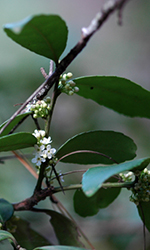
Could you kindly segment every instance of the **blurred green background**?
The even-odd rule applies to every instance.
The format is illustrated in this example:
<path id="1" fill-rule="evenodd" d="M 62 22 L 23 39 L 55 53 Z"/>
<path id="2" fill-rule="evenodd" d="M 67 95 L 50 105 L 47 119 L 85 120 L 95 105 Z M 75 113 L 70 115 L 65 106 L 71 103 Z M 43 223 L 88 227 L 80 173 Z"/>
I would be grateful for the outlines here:
<path id="1" fill-rule="evenodd" d="M 16 44 L 6 36 L 2 27 L 4 24 L 18 21 L 30 15 L 43 13 L 60 15 L 67 23 L 69 30 L 69 35 L 67 47 L 63 55 L 65 55 L 79 40 L 81 36 L 81 28 L 88 26 L 106 0 L 85 1 L 81 0 L 72 1 L 68 0 L 42 0 L 18 1 L 0 0 L 0 108 L 0 124 L 11 116 L 18 107 L 13 105 L 24 102 L 27 97 L 44 81 L 43 77 L 40 72 L 40 67 L 44 67 L 48 71 L 50 61 L 27 50 Z M 150 51 L 149 47 L 150 41 L 150 1 L 131 0 L 126 6 L 123 12 L 123 25 L 118 27 L 117 20 L 117 13 L 113 14 L 100 30 L 90 41 L 84 50 L 69 67 L 67 71 L 72 71 L 75 77 L 86 75 L 109 75 L 125 77 L 149 90 L 150 90 Z M 121 132 L 132 138 L 138 146 L 137 158 L 149 156 L 150 143 L 150 123 L 148 119 L 134 118 L 130 118 L 116 113 L 104 107 L 100 107 L 95 103 L 89 100 L 85 100 L 75 95 L 71 97 L 62 94 L 58 100 L 53 118 L 51 132 L 51 136 L 53 140 L 53 145 L 56 149 L 69 138 L 74 135 L 81 132 L 95 129 L 106 130 L 113 130 Z M 128 250 L 135 248 L 142 249 L 142 224 L 138 216 L 135 205 L 128 201 L 130 193 L 123 190 L 119 198 L 108 208 L 100 211 L 98 215 L 90 218 L 82 218 L 74 213 L 72 200 L 73 192 L 69 192 L 64 195 L 60 194 L 57 196 L 74 217 L 82 229 L 93 244 L 97 249 L 110 250 L 115 250 L 119 249 Z M 17 202 L 31 195 L 35 184 L 35 180 L 17 160 L 12 160 L 0 165 L 0 197 L 4 198 L 12 202 Z M 49 224 L 48 219 L 42 216 L 33 215 L 33 213 L 25 212 L 18 215 L 29 220 L 33 228 L 42 233 L 54 243 L 56 243 L 52 229 L 48 230 Z M 29 118 L 19 129 L 33 132 L 35 126 Z M 82 167 L 78 166 L 61 164 L 57 168 L 62 170 L 62 172 Z M 81 179 L 75 175 L 69 178 L 65 177 L 65 184 L 71 182 L 75 183 Z M 52 208 L 48 201 L 45 201 L 40 203 L 40 207 Z M 150 238 L 148 233 L 146 241 L 150 242 Z M 4 156 L 1 152 L 0 156 Z"/>

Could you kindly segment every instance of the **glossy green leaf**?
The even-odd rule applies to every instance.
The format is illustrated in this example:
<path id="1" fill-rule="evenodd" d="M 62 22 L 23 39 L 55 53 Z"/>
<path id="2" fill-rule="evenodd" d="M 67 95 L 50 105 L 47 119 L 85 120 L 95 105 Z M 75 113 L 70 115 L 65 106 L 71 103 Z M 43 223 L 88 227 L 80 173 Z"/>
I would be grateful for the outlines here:
<path id="1" fill-rule="evenodd" d="M 80 90 L 77 94 L 87 99 L 91 99 L 99 104 L 118 112 L 127 116 L 136 117 L 143 117 L 150 118 L 150 113 L 149 109 L 150 105 L 150 92 L 140 86 L 129 80 L 124 78 L 111 76 L 106 77 L 104 76 L 91 76 L 87 77 L 82 77 L 74 79 L 76 83 Z"/>
<path id="2" fill-rule="evenodd" d="M 25 132 L 18 132 L 20 133 L 11 134 L 6 136 L 0 137 L 0 152 L 5 151 L 11 151 L 25 148 L 34 146 L 36 144 L 37 140 L 32 134 Z"/>
<path id="3" fill-rule="evenodd" d="M 23 246 L 26 249 L 31 250 L 36 247 L 39 246 L 47 245 L 47 246 L 51 245 L 51 243 L 33 229 L 30 226 L 29 222 L 26 221 L 21 218 L 20 218 L 13 216 L 10 221 L 7 222 L 7 225 L 9 229 L 13 231 L 13 235 L 17 241 L 19 245 Z"/>
<path id="4" fill-rule="evenodd" d="M 46 246 L 48 247 L 42 246 L 44 247 L 39 247 L 32 250 L 88 250 L 88 249 L 76 247 L 66 246 Z"/>
<path id="5" fill-rule="evenodd" d="M 51 217 L 50 221 L 53 227 L 58 240 L 60 245 L 74 246 L 78 247 L 82 247 L 82 243 L 79 240 L 79 236 L 78 231 L 76 227 L 72 221 L 63 215 L 54 211 L 50 210 L 47 210 L 46 213 Z"/>
<path id="6" fill-rule="evenodd" d="M 99 209 L 105 208 L 111 204 L 118 196 L 121 190 L 120 188 L 101 188 L 91 197 L 87 197 L 83 192 L 81 189 L 76 190 L 75 194 L 74 195 L 74 208 L 76 213 L 83 217 L 90 216 L 92 216 L 98 213 L 99 211 Z M 116 182 L 116 178 L 112 178 L 106 181 L 107 182 Z"/>
<path id="7" fill-rule="evenodd" d="M 140 159 L 134 160 L 116 165 L 109 166 L 105 166 L 95 167 L 89 169 L 83 174 L 82 185 L 83 192 L 89 197 L 90 197 L 96 193 L 102 185 L 102 183 L 112 176 L 117 174 L 121 172 L 132 170 L 132 171 L 137 168 L 145 169 L 150 162 L 150 158 L 142 158 L 144 159 Z"/>
<path id="8" fill-rule="evenodd" d="M 112 131 L 90 131 L 81 133 L 71 138 L 62 145 L 58 150 L 55 156 L 63 162 L 71 163 L 86 164 L 97 164 L 101 163 L 106 164 L 113 164 L 115 161 L 119 163 L 128 160 L 133 159 L 136 155 L 135 153 L 137 148 L 135 144 L 132 139 L 128 137 L 121 133 Z M 92 150 L 94 152 L 88 152 Z"/>
<path id="9" fill-rule="evenodd" d="M 18 245 L 17 242 L 11 233 L 8 232 L 3 230 L 0 230 L 0 241 L 7 240 L 9 240 L 12 244 L 13 246 L 17 246 Z"/>
<path id="10" fill-rule="evenodd" d="M 30 114 L 29 112 L 27 113 L 21 114 L 15 117 L 5 129 L 0 135 L 0 137 L 3 136 L 4 136 L 8 134 L 9 134 L 10 131 L 24 118 Z M 9 120 L 6 121 L 2 124 L 0 126 L 0 131 L 1 129 Z"/>
<path id="11" fill-rule="evenodd" d="M 140 203 L 137 207 L 139 215 L 140 215 L 141 219 L 148 230 L 150 233 L 150 202 L 140 202 Z"/>
<path id="12" fill-rule="evenodd" d="M 38 15 L 34 16 L 28 17 L 21 21 L 16 23 L 7 24 L 4 26 L 4 30 L 9 37 L 17 43 L 26 48 L 38 54 L 51 59 L 57 62 L 60 56 L 64 50 L 66 46 L 68 31 L 66 24 L 59 16 L 55 15 Z"/>
<path id="13" fill-rule="evenodd" d="M 14 209 L 11 203 L 10 203 L 4 199 L 0 199 L 0 223 L 4 224 L 4 223 L 12 217 L 14 210 Z"/>

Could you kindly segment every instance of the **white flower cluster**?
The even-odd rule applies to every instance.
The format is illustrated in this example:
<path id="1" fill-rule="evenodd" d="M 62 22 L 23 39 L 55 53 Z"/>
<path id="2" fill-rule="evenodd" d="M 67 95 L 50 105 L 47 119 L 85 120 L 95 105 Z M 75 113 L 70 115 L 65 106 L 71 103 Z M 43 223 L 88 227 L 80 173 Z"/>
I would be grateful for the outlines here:
<path id="1" fill-rule="evenodd" d="M 55 157 L 56 149 L 51 147 L 51 141 L 52 143 L 51 137 L 46 138 L 45 135 L 45 131 L 43 130 L 35 130 L 33 134 L 37 139 L 37 144 L 34 146 L 36 151 L 35 153 L 35 157 L 32 159 L 32 163 L 35 163 L 36 165 L 36 167 L 40 167 L 43 162 L 46 162 L 47 159 L 55 162 Z"/>
<path id="2" fill-rule="evenodd" d="M 133 181 L 134 177 L 134 176 L 133 172 L 130 171 L 126 173 L 120 173 L 119 175 L 121 176 L 122 180 L 126 182 L 130 182 Z"/>
<path id="3" fill-rule="evenodd" d="M 36 119 L 40 117 L 44 118 L 45 119 L 46 119 L 49 113 L 50 108 L 51 110 L 51 104 L 50 106 L 51 101 L 50 97 L 47 97 L 47 98 L 43 100 L 39 100 L 36 102 L 32 104 L 28 104 L 27 106 L 27 110 L 29 113 L 29 111 L 33 112 L 33 117 Z"/>
<path id="4" fill-rule="evenodd" d="M 132 195 L 130 197 L 130 201 L 134 202 L 138 206 L 141 201 L 145 202 L 149 202 L 150 200 L 150 169 L 149 171 L 146 167 L 143 171 L 138 171 L 135 175 L 137 178 L 137 182 L 135 182 L 134 187 L 130 188 L 131 192 L 132 190 Z"/>
<path id="5" fill-rule="evenodd" d="M 76 85 L 76 84 L 73 80 L 69 80 L 72 78 L 73 74 L 69 72 L 69 73 L 61 75 L 60 78 L 58 87 L 60 91 L 65 93 L 69 95 L 73 95 L 74 93 L 79 91 L 79 89 Z"/>

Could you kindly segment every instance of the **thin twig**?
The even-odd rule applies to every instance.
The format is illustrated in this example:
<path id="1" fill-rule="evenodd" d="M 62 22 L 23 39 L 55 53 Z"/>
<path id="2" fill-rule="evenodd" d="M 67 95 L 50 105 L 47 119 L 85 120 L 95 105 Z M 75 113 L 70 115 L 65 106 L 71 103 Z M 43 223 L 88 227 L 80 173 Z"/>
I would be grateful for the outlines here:
<path id="1" fill-rule="evenodd" d="M 76 170 L 70 171 L 63 173 L 59 174 L 59 177 L 72 174 L 77 173 L 81 172 L 80 173 L 82 172 L 83 173 L 87 171 L 88 170 L 82 169 L 80 170 Z M 50 179 L 52 180 L 50 181 L 52 181 L 57 178 L 55 177 L 54 177 Z"/>
<path id="2" fill-rule="evenodd" d="M 38 175 L 31 165 L 29 163 L 25 157 L 24 155 L 20 155 L 17 151 L 12 151 L 12 152 L 15 156 L 25 167 L 35 178 L 38 178 Z"/>
<path id="3" fill-rule="evenodd" d="M 54 66 L 54 62 L 51 60 L 50 60 L 49 73 L 48 75 L 51 76 L 52 75 Z"/>
<path id="4" fill-rule="evenodd" d="M 115 182 L 117 183 L 113 183 L 107 182 L 109 183 L 103 183 L 101 187 L 104 188 L 126 188 L 131 187 L 133 186 L 133 182 L 129 182 L 119 183 Z M 63 186 L 63 190 L 66 191 L 81 189 L 82 188 L 82 184 L 71 184 L 73 185 Z M 53 193 L 57 193 L 62 191 L 60 187 L 56 187 L 53 189 Z"/>
<path id="5" fill-rule="evenodd" d="M 44 78 L 47 79 L 49 77 L 46 72 L 44 68 L 42 67 L 41 66 L 40 70 Z"/>

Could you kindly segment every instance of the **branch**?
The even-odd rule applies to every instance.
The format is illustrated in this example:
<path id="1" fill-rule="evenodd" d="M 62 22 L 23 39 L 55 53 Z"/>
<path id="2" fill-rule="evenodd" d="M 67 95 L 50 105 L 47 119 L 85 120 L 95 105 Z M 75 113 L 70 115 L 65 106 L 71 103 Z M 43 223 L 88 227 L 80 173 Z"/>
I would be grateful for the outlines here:
<path id="1" fill-rule="evenodd" d="M 49 187 L 51 188 L 46 188 L 42 190 L 37 191 L 36 190 L 32 196 L 18 203 L 13 204 L 14 210 L 17 211 L 32 210 L 32 208 L 36 205 L 41 201 L 45 199 L 47 198 L 45 197 L 51 197 L 53 193 L 53 187 Z"/>
<path id="2" fill-rule="evenodd" d="M 13 203 L 14 209 L 15 211 L 32 210 L 34 206 L 38 204 L 40 201 L 45 199 L 48 197 L 53 197 L 53 194 L 57 193 L 62 191 L 62 188 L 60 187 L 51 187 L 43 189 L 39 190 L 36 190 L 32 196 L 18 203 L 14 204 Z M 128 188 L 133 186 L 134 182 L 127 182 L 119 183 L 115 182 L 117 183 L 104 183 L 102 184 L 102 188 Z M 73 185 L 63 186 L 63 191 L 65 191 L 81 189 L 82 188 L 82 184 L 75 184 Z"/>
<path id="3" fill-rule="evenodd" d="M 33 101 L 33 99 L 42 99 L 48 92 L 52 87 L 54 83 L 58 81 L 60 76 L 66 69 L 76 57 L 85 47 L 88 42 L 95 32 L 97 32 L 107 19 L 113 12 L 117 10 L 121 13 L 121 11 L 124 5 L 128 0 L 109 0 L 104 6 L 102 9 L 96 16 L 92 21 L 88 28 L 82 28 L 82 35 L 81 39 L 75 46 L 67 55 L 57 66 L 56 69 L 51 76 L 50 75 L 42 85 L 38 88 L 35 91 L 23 104 L 11 117 L 8 122 L 4 125 L 0 131 L 0 135 L 4 130 L 11 122 L 17 115 L 21 113 L 28 103 Z"/>

